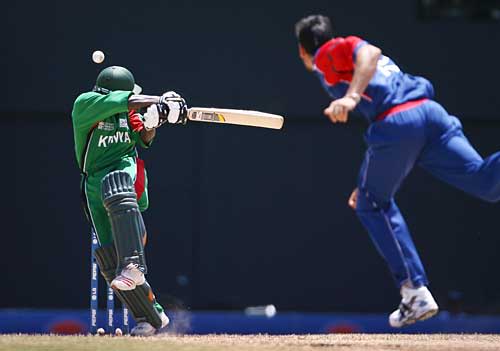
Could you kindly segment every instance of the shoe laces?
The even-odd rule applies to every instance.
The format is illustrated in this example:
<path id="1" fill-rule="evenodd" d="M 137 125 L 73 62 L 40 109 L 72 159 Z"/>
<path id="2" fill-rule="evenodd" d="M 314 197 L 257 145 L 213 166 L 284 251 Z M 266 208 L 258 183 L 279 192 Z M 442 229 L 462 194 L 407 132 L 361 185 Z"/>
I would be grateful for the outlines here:
<path id="1" fill-rule="evenodd" d="M 401 316 L 404 317 L 412 313 L 413 312 L 412 307 L 416 299 L 415 295 L 414 297 L 412 297 L 408 303 L 401 301 L 398 308 Z"/>

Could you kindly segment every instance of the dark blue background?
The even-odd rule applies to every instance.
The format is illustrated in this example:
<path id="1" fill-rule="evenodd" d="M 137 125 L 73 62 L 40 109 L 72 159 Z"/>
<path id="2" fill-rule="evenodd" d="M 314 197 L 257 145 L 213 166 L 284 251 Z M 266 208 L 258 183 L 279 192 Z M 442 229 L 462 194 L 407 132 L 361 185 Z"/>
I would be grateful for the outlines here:
<path id="1" fill-rule="evenodd" d="M 364 149 L 362 134 L 366 124 L 354 116 L 348 126 L 331 125 L 320 113 L 329 101 L 314 77 L 305 72 L 298 57 L 292 25 L 304 15 L 320 12 L 333 17 L 340 35 L 356 34 L 379 46 L 406 71 L 432 79 L 440 102 L 464 121 L 466 133 L 483 156 L 498 150 L 500 130 L 498 89 L 500 24 L 455 21 L 418 22 L 414 1 L 374 1 L 337 2 L 317 0 L 294 4 L 290 2 L 164 1 L 159 4 L 127 1 L 48 4 L 34 1 L 6 4 L 2 42 L 7 49 L 1 58 L 5 81 L 0 105 L 5 138 L 2 183 L 6 191 L 2 205 L 4 262 L 8 267 L 3 278 L 0 307 L 35 307 L 82 308 L 88 304 L 89 230 L 80 207 L 78 170 L 74 158 L 70 114 L 74 98 L 81 92 L 90 89 L 101 66 L 91 62 L 91 51 L 101 48 L 107 55 L 106 63 L 128 66 L 147 93 L 158 94 L 171 88 L 183 94 L 191 105 L 257 109 L 287 116 L 283 131 L 192 123 L 184 127 L 162 127 L 152 148 L 142 153 L 149 171 L 151 208 L 145 215 L 149 235 L 148 256 L 151 281 L 161 302 L 182 304 L 195 309 L 230 309 L 273 302 L 281 310 L 389 312 L 399 299 L 384 265 L 346 201 L 354 185 Z M 453 289 L 463 293 L 466 310 L 492 313 L 499 310 L 498 205 L 486 204 L 440 183 L 418 169 L 409 176 L 397 198 L 415 237 L 439 303 L 449 308 L 448 295 Z"/>

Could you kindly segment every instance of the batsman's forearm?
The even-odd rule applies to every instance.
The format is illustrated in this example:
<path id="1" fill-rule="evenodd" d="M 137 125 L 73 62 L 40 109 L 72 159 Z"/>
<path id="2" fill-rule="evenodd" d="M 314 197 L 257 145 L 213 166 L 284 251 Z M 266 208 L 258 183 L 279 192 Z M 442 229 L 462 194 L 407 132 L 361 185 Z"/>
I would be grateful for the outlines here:
<path id="1" fill-rule="evenodd" d="M 359 49 L 356 60 L 356 64 L 353 77 L 346 94 L 347 95 L 354 93 L 362 95 L 376 71 L 379 58 L 381 54 L 381 50 L 373 46 L 369 45 Z"/>
<path id="2" fill-rule="evenodd" d="M 128 109 L 131 110 L 139 110 L 140 108 L 147 107 L 153 104 L 158 103 L 159 103 L 160 96 L 140 95 L 131 95 L 128 100 Z"/>
<path id="3" fill-rule="evenodd" d="M 143 142 L 147 145 L 149 145 L 154 138 L 156 134 L 156 129 L 148 130 L 144 129 L 140 132 L 140 136 Z"/>

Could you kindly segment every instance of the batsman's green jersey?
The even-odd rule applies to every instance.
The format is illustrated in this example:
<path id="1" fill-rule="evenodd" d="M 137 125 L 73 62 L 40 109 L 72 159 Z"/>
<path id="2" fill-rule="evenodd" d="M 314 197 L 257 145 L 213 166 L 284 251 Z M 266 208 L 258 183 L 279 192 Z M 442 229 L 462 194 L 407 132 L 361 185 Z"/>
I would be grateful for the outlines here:
<path id="1" fill-rule="evenodd" d="M 82 173 L 82 192 L 87 214 L 94 227 L 101 245 L 111 244 L 112 240 L 111 225 L 102 201 L 101 192 L 101 182 L 104 176 L 113 171 L 120 170 L 128 172 L 134 181 L 140 210 L 143 211 L 148 207 L 147 178 L 143 162 L 137 157 L 136 144 L 146 147 L 140 136 L 140 131 L 143 127 L 139 115 L 128 111 L 128 99 L 132 92 L 124 91 L 114 91 L 107 94 L 102 94 L 95 92 L 87 92 L 80 95 L 75 101 L 72 113 L 76 158 Z"/>

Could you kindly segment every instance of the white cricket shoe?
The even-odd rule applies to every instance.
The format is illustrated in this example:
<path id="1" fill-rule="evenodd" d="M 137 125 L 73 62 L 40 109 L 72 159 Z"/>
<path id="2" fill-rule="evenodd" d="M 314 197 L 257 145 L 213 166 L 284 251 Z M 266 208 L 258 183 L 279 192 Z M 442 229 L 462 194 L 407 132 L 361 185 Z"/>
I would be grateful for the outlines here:
<path id="1" fill-rule="evenodd" d="M 150 336 L 154 335 L 157 331 L 157 329 L 153 327 L 150 323 L 146 322 L 139 322 L 131 331 L 131 335 L 134 336 Z M 158 330 L 163 328 L 167 326 L 169 323 L 169 319 L 163 311 L 160 316 L 162 321 L 162 325 L 161 326 Z"/>
<path id="2" fill-rule="evenodd" d="M 402 299 L 398 309 L 389 315 L 389 324 L 393 327 L 398 328 L 415 323 L 417 321 L 422 321 L 432 317 L 438 313 L 439 309 L 437 304 L 429 290 L 424 286 L 417 288 L 410 288 L 402 285 L 401 291 Z"/>
<path id="3" fill-rule="evenodd" d="M 132 329 L 130 334 L 133 336 L 151 336 L 155 334 L 157 329 L 153 327 L 150 323 L 146 322 L 140 322 Z"/>
<path id="4" fill-rule="evenodd" d="M 145 283 L 145 278 L 144 273 L 139 270 L 137 264 L 130 263 L 121 271 L 120 275 L 116 276 L 111 283 L 111 287 L 119 290 L 126 291 L 135 289 L 137 285 L 141 285 Z"/>

